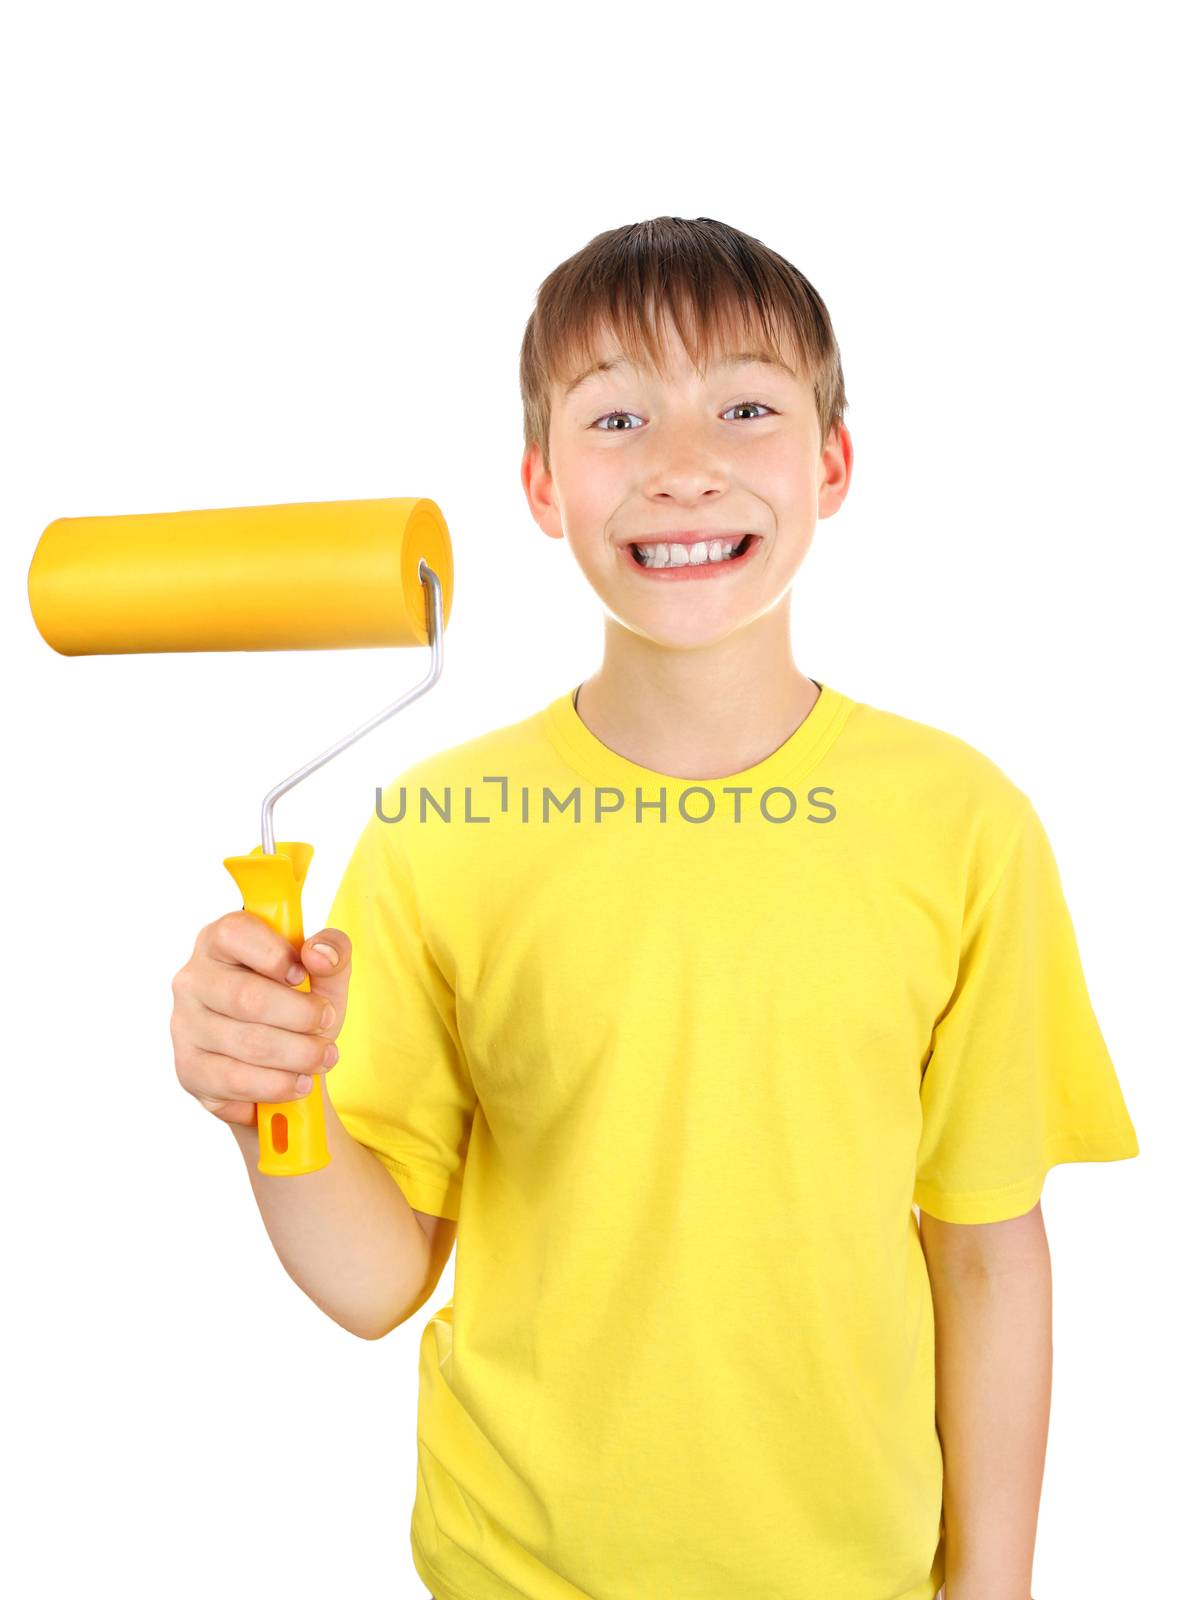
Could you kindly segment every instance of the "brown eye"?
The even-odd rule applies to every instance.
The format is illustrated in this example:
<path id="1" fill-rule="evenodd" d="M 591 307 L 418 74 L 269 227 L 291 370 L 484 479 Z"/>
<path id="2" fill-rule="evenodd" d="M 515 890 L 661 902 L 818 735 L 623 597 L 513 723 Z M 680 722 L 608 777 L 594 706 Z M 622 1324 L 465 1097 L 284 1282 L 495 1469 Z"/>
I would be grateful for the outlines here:
<path id="1" fill-rule="evenodd" d="M 772 409 L 759 402 L 741 402 L 727 409 L 730 410 L 748 410 L 754 407 L 766 412 L 771 413 Z"/>

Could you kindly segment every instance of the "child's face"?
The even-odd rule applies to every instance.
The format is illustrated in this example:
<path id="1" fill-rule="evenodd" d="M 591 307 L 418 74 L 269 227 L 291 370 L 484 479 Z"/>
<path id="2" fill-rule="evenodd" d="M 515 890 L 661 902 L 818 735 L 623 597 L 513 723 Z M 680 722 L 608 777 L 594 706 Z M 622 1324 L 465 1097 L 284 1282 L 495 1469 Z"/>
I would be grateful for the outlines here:
<path id="1" fill-rule="evenodd" d="M 813 390 L 807 378 L 766 364 L 716 366 L 698 376 L 674 328 L 666 377 L 627 365 L 617 341 L 606 341 L 598 358 L 621 360 L 612 370 L 559 386 L 552 398 L 549 443 L 551 473 L 533 444 L 523 459 L 522 478 L 533 514 L 545 534 L 566 538 L 574 557 L 612 616 L 636 633 L 667 646 L 696 646 L 714 642 L 760 618 L 785 594 L 810 546 L 817 520 L 836 512 L 848 489 L 852 462 L 851 439 L 842 424 L 822 443 Z M 644 568 L 637 563 L 629 544 L 683 543 L 688 555 L 700 531 L 710 540 L 758 536 L 746 554 L 731 563 Z M 752 336 L 739 348 L 754 349 L 762 342 Z"/>

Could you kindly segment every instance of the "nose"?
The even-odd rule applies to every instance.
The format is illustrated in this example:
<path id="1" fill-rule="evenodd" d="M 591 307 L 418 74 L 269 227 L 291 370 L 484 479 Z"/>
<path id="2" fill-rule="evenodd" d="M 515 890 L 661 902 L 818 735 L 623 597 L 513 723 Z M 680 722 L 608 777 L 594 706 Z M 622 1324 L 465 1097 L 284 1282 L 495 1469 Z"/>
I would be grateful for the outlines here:
<path id="1" fill-rule="evenodd" d="M 664 495 L 688 503 L 706 494 L 723 492 L 729 485 L 729 469 L 714 442 L 686 423 L 672 427 L 664 427 L 646 461 L 645 492 L 651 497 Z"/>

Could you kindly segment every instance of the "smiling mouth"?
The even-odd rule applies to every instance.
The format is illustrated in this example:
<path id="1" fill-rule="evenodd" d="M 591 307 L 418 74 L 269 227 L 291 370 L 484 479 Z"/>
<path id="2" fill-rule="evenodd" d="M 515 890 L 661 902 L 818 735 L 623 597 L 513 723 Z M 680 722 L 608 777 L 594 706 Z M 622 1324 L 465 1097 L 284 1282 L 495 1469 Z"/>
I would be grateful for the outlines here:
<path id="1" fill-rule="evenodd" d="M 642 545 L 634 543 L 623 546 L 629 560 L 639 569 L 650 574 L 686 574 L 693 576 L 717 575 L 720 570 L 741 564 L 760 542 L 760 535 L 746 534 L 737 541 L 718 539 L 685 544 L 663 541 Z M 705 550 L 704 558 L 698 554 Z"/>

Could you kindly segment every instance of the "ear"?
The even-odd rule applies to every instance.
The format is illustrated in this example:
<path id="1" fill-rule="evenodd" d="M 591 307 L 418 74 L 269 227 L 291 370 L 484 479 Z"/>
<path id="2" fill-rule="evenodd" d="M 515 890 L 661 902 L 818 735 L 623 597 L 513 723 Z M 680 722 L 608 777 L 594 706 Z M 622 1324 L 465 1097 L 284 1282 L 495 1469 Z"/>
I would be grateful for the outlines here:
<path id="1" fill-rule="evenodd" d="M 829 517 L 840 508 L 849 490 L 853 463 L 853 448 L 848 428 L 842 424 L 833 424 L 826 444 L 819 459 L 819 482 L 818 519 Z"/>
<path id="2" fill-rule="evenodd" d="M 522 484 L 532 515 L 543 532 L 552 538 L 564 538 L 564 533 L 553 479 L 543 460 L 542 453 L 537 443 L 531 443 L 524 454 L 521 467 Z"/>

